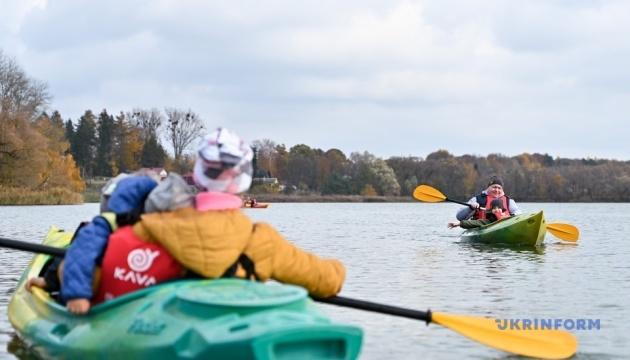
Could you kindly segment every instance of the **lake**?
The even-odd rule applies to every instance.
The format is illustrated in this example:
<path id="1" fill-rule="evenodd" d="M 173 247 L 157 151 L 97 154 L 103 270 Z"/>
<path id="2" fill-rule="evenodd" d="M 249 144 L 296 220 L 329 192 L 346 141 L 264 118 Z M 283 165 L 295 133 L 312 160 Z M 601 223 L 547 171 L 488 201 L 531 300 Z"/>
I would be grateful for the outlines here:
<path id="1" fill-rule="evenodd" d="M 600 322 L 600 329 L 573 330 L 580 343 L 576 359 L 620 359 L 630 357 L 630 311 L 626 305 L 630 294 L 630 204 L 592 204 L 518 203 L 525 212 L 545 210 L 546 221 L 570 223 L 580 228 L 581 236 L 577 244 L 564 243 L 547 233 L 544 247 L 537 251 L 490 247 L 460 241 L 460 229 L 447 229 L 446 224 L 453 219 L 459 205 L 448 203 L 274 203 L 269 209 L 245 209 L 253 219 L 270 223 L 296 245 L 323 256 L 339 258 L 347 267 L 347 280 L 340 295 L 422 310 L 510 319 L 589 319 Z M 426 326 L 424 322 L 326 305 L 319 306 L 334 321 L 359 325 L 365 332 L 362 359 L 458 359 L 462 358 L 495 359 L 513 358 L 505 353 L 486 347 L 438 325 Z M 40 243 L 51 224 L 72 231 L 81 220 L 88 220 L 98 212 L 98 203 L 73 206 L 30 206 L 0 207 L 0 237 Z M 29 357 L 7 319 L 6 308 L 18 279 L 33 254 L 0 248 L 0 357 Z"/>

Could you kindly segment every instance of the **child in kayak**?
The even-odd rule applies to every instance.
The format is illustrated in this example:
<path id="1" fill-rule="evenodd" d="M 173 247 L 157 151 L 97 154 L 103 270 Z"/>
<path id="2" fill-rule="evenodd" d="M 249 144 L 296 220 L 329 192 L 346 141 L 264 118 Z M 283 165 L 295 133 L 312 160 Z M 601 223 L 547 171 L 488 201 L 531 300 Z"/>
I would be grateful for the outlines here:
<path id="1" fill-rule="evenodd" d="M 304 287 L 312 295 L 319 297 L 331 297 L 340 291 L 345 278 L 345 267 L 336 259 L 324 259 L 300 249 L 288 241 L 273 227 L 265 223 L 254 223 L 241 211 L 242 201 L 237 195 L 248 190 L 252 181 L 252 166 L 253 152 L 250 146 L 229 130 L 220 128 L 204 138 L 199 145 L 193 172 L 194 183 L 204 190 L 196 195 L 194 208 L 183 208 L 175 211 L 161 212 L 143 215 L 141 221 L 134 225 L 133 230 L 141 238 L 164 247 L 182 266 L 204 278 L 237 277 L 264 281 L 271 279 Z"/>
<path id="2" fill-rule="evenodd" d="M 219 129 L 203 139 L 198 152 L 194 172 L 195 184 L 207 191 L 199 193 L 190 203 L 174 207 L 168 191 L 156 198 L 156 191 L 162 186 L 139 178 L 123 179 L 114 191 L 107 208 L 116 213 L 116 220 L 127 219 L 120 214 L 134 214 L 124 225 L 136 224 L 117 229 L 118 223 L 99 216 L 81 230 L 66 254 L 62 275 L 61 297 L 71 313 L 86 314 L 92 305 L 138 288 L 183 276 L 182 271 L 205 278 L 238 277 L 264 281 L 268 279 L 303 286 L 314 296 L 329 297 L 339 293 L 345 277 L 345 268 L 338 260 L 319 258 L 292 245 L 270 226 L 263 223 L 252 223 L 240 210 L 241 200 L 236 194 L 246 191 L 251 184 L 253 154 L 250 147 L 228 130 Z M 160 271 L 166 276 L 154 279 L 146 275 L 147 268 L 151 269 L 155 259 L 162 259 Z M 97 264 L 102 264 L 101 283 L 96 289 L 92 288 Z M 46 287 L 46 282 L 37 277 L 26 285 Z M 144 208 L 150 210 L 150 203 L 157 212 L 141 214 Z M 145 284 L 137 284 L 141 278 Z"/>
<path id="3" fill-rule="evenodd" d="M 76 232 L 71 244 L 64 258 L 55 258 L 46 268 L 42 276 L 29 279 L 25 286 L 28 291 L 33 286 L 42 287 L 53 295 L 59 291 L 59 300 L 67 306 L 69 311 L 75 313 L 85 313 L 89 307 L 93 292 L 97 289 L 98 277 L 95 270 L 100 266 L 111 234 L 118 226 L 123 227 L 134 223 L 139 220 L 141 214 L 144 210 L 144 203 L 147 196 L 157 185 L 157 177 L 145 172 L 139 172 L 133 175 L 122 174 L 111 180 L 104 186 L 101 195 L 101 213 L 90 222 L 82 224 Z"/>
<path id="4" fill-rule="evenodd" d="M 491 209 L 486 211 L 486 216 L 484 219 L 470 220 L 464 220 L 453 222 L 448 223 L 448 228 L 460 227 L 466 229 L 477 228 L 497 221 L 510 216 L 508 214 L 506 217 L 503 207 L 503 202 L 499 199 L 494 199 L 491 203 Z"/>

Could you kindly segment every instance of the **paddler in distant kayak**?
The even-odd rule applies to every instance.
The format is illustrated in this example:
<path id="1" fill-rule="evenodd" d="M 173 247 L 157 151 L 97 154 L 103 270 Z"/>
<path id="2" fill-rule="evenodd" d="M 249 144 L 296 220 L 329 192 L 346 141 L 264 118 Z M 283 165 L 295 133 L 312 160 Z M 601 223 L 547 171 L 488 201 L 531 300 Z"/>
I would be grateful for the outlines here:
<path id="1" fill-rule="evenodd" d="M 505 195 L 503 188 L 503 182 L 501 178 L 495 175 L 490 178 L 486 189 L 479 194 L 471 198 L 468 202 L 469 206 L 461 209 L 457 212 L 456 217 L 458 221 L 466 220 L 471 218 L 475 220 L 487 218 L 485 209 L 491 209 L 491 204 L 493 200 L 498 199 L 502 202 L 504 217 L 514 215 L 520 214 L 521 212 L 514 200 Z"/>
<path id="2" fill-rule="evenodd" d="M 482 219 L 476 219 L 464 220 L 453 222 L 448 223 L 448 228 L 460 227 L 464 229 L 468 229 L 475 228 L 490 224 L 499 220 L 509 217 L 509 216 L 503 207 L 503 202 L 499 199 L 494 199 L 491 204 L 490 209 L 486 211 L 486 216 Z"/>

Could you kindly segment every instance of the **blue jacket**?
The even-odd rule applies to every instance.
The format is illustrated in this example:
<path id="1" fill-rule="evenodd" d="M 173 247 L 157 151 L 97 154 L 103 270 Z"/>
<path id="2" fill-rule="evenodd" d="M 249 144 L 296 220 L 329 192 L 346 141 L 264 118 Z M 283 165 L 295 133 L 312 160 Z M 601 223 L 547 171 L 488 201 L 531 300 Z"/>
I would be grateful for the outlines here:
<path id="1" fill-rule="evenodd" d="M 108 221 L 100 215 L 94 218 L 90 223 L 80 228 L 76 236 L 65 255 L 63 270 L 63 275 L 61 291 L 61 299 L 65 302 L 73 299 L 82 298 L 91 299 L 93 294 L 92 290 L 93 276 L 96 265 L 101 262 L 106 248 L 109 236 L 112 232 Z M 157 186 L 157 182 L 146 176 L 132 176 L 121 180 L 112 194 L 108 203 L 108 210 L 117 214 L 127 213 L 143 209 L 144 202 L 149 193 Z"/>

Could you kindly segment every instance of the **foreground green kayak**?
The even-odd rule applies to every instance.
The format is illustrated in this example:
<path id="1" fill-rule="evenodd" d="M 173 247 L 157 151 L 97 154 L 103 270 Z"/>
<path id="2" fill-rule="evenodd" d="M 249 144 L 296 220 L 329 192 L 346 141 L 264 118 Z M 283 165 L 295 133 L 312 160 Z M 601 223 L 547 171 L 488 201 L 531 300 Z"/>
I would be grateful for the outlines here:
<path id="1" fill-rule="evenodd" d="M 465 230 L 461 236 L 463 239 L 493 244 L 502 244 L 518 246 L 537 246 L 541 245 L 544 239 L 546 230 L 546 223 L 542 211 L 537 213 L 516 215 L 488 225 L 477 228 Z"/>
<path id="2" fill-rule="evenodd" d="M 9 320 L 22 338 L 44 357 L 75 359 L 96 358 L 131 359 L 353 359 L 358 357 L 362 340 L 362 331 L 357 327 L 333 324 L 317 310 L 304 289 L 295 286 L 276 284 L 265 284 L 235 279 L 207 280 L 181 280 L 150 287 L 93 307 L 88 316 L 74 316 L 43 291 L 35 288 L 32 294 L 25 290 L 24 285 L 27 279 L 39 275 L 49 256 L 37 255 L 23 274 L 8 307 Z M 51 228 L 45 241 L 46 245 L 63 246 L 68 244 L 71 234 Z"/>

